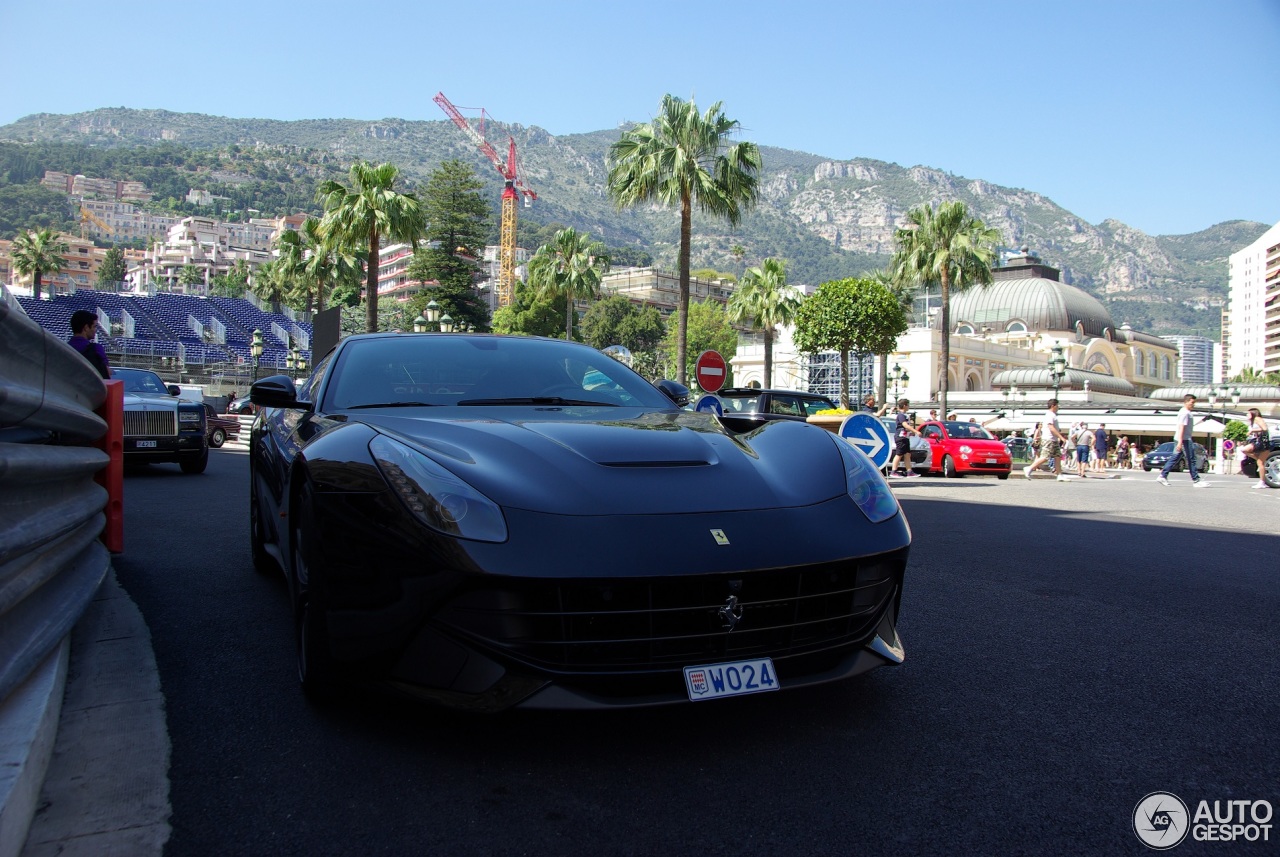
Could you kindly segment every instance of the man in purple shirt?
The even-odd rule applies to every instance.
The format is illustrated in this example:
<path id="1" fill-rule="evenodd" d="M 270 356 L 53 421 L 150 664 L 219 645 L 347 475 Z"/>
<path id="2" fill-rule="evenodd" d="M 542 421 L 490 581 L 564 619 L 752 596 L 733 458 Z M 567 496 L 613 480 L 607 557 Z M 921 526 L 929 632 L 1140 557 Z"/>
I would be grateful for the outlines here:
<path id="1" fill-rule="evenodd" d="M 68 344 L 85 358 L 99 373 L 105 379 L 110 378 L 110 371 L 105 350 L 102 346 L 94 341 L 99 316 L 87 310 L 76 310 L 71 316 L 70 327 L 74 335 L 70 339 Z"/>

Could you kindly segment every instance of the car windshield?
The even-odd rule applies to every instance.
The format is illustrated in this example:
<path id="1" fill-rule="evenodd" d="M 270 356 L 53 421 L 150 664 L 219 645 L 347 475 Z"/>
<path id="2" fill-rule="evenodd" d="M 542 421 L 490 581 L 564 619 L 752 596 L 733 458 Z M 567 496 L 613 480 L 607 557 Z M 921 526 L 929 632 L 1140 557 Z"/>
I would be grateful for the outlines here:
<path id="1" fill-rule="evenodd" d="M 1175 446 L 1173 442 L 1163 442 L 1152 452 L 1169 453 L 1173 452 Z"/>
<path id="2" fill-rule="evenodd" d="M 113 379 L 123 380 L 125 392 L 152 394 L 168 396 L 169 392 L 161 379 L 154 373 L 146 370 L 128 369 L 113 369 L 112 374 Z"/>
<path id="3" fill-rule="evenodd" d="M 948 421 L 943 423 L 949 436 L 954 439 L 996 439 L 987 430 L 977 423 L 973 423 L 954 421 Z"/>
<path id="4" fill-rule="evenodd" d="M 671 401 L 646 380 L 625 365 L 588 346 L 530 337 L 454 336 L 439 334 L 403 334 L 348 341 L 336 356 L 324 403 L 326 410 L 389 407 L 525 405 L 569 405 L 673 407 Z"/>

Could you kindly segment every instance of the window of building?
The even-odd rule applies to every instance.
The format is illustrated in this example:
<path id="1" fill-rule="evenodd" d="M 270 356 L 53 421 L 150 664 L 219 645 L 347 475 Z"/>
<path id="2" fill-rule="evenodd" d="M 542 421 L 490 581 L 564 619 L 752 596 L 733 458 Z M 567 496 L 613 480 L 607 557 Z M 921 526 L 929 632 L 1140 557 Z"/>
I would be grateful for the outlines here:
<path id="1" fill-rule="evenodd" d="M 1145 368 L 1144 353 L 1140 351 L 1135 351 L 1135 374 L 1140 376 L 1145 374 Z"/>

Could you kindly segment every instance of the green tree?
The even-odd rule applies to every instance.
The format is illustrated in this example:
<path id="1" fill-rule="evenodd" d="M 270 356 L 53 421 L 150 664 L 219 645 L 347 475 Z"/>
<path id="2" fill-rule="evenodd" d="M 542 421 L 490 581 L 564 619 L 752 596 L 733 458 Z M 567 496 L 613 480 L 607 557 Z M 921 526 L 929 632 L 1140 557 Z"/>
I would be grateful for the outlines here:
<path id="1" fill-rule="evenodd" d="M 15 272 L 23 276 L 31 276 L 33 281 L 33 295 L 36 300 L 41 300 L 43 275 L 58 272 L 69 263 L 62 254 L 69 253 L 69 246 L 51 228 L 22 232 L 14 239 L 10 253 L 11 263 Z"/>
<path id="2" fill-rule="evenodd" d="M 849 382 L 847 369 L 850 353 L 886 353 L 895 349 L 897 337 L 908 328 L 907 317 L 897 298 L 883 286 L 870 279 L 847 278 L 823 283 L 814 294 L 806 299 L 795 312 L 794 342 L 800 352 L 811 354 L 827 351 L 838 351 L 841 370 L 840 385 L 840 407 L 849 409 Z"/>
<path id="3" fill-rule="evenodd" d="M 250 272 L 246 260 L 242 259 L 237 259 L 226 274 L 213 276 L 210 282 L 210 295 L 237 298 L 242 298 L 249 287 Z"/>
<path id="4" fill-rule="evenodd" d="M 714 301 L 692 302 L 689 307 L 686 343 L 685 364 L 692 365 L 703 351 L 714 350 L 724 356 L 732 373 L 731 359 L 736 350 L 737 333 L 730 323 L 723 307 Z M 662 346 L 663 353 L 668 356 L 668 364 L 664 367 L 668 372 L 676 366 L 669 365 L 671 361 L 680 362 L 676 352 L 679 342 L 679 333 L 676 325 L 669 325 Z M 730 385 L 732 377 L 726 377 L 725 384 Z"/>
<path id="5" fill-rule="evenodd" d="M 772 386 L 773 344 L 777 326 L 791 324 L 801 301 L 787 286 L 784 261 L 767 257 L 760 266 L 747 269 L 740 284 L 730 298 L 727 308 L 729 320 L 736 323 L 745 323 L 753 329 L 762 331 L 764 338 L 764 372 L 766 389 Z"/>
<path id="6" fill-rule="evenodd" d="M 423 212 L 417 197 L 411 193 L 401 193 L 394 190 L 399 168 L 389 163 L 375 166 L 365 161 L 359 161 L 351 166 L 349 173 L 350 189 L 335 180 L 327 180 L 318 187 L 317 196 L 323 202 L 325 213 L 321 223 L 325 236 L 352 250 L 364 246 L 368 247 L 366 281 L 366 332 L 376 332 L 378 324 L 378 273 L 380 245 L 383 240 L 409 243 L 416 247 L 423 234 Z"/>
<path id="7" fill-rule="evenodd" d="M 653 352 L 660 344 L 666 332 L 666 328 L 659 313 L 655 307 L 647 305 L 641 308 L 622 295 L 611 295 L 594 302 L 584 314 L 579 330 L 582 341 L 600 350 L 614 344 L 626 346 L 633 354 L 639 352 Z"/>
<path id="8" fill-rule="evenodd" d="M 686 102 L 669 94 L 664 96 L 656 119 L 625 132 L 609 151 L 608 191 L 619 207 L 630 207 L 653 199 L 680 210 L 680 236 L 678 256 L 679 288 L 677 310 L 676 340 L 677 380 L 685 383 L 688 350 L 689 290 L 692 214 L 694 205 L 707 214 L 724 219 L 736 227 L 744 211 L 754 205 L 758 195 L 758 176 L 763 164 L 756 144 L 748 142 L 730 143 L 730 137 L 739 130 L 739 123 L 726 118 L 718 101 L 701 115 L 693 101 Z"/>
<path id="9" fill-rule="evenodd" d="M 476 295 L 475 287 L 480 271 L 479 259 L 482 255 L 492 216 L 490 206 L 480 193 L 484 186 L 476 177 L 471 167 L 457 160 L 449 160 L 431 173 L 423 192 L 423 204 L 426 221 L 425 237 L 431 243 L 428 248 L 415 253 L 406 271 L 407 277 L 424 282 L 435 282 L 439 285 L 414 304 L 418 309 L 433 298 L 456 323 L 464 323 L 476 330 L 488 329 L 489 321 L 487 306 Z"/>
<path id="10" fill-rule="evenodd" d="M 117 247 L 111 247 L 106 252 L 97 274 L 97 283 L 100 289 L 118 289 L 118 284 L 124 280 L 127 272 L 126 265 L 122 250 Z"/>
<path id="11" fill-rule="evenodd" d="M 589 233 L 581 233 L 567 227 L 556 232 L 552 243 L 540 246 L 528 263 L 528 283 L 537 294 L 545 298 L 559 297 L 565 301 L 565 340 L 572 340 L 575 305 L 578 300 L 590 301 L 598 296 L 603 275 L 609 270 L 610 263 L 605 246 L 590 239 Z"/>
<path id="12" fill-rule="evenodd" d="M 278 259 L 260 266 L 252 277 L 250 288 L 257 297 L 270 303 L 273 312 L 280 313 L 282 305 L 288 298 L 295 286 L 293 273 L 288 265 Z"/>
<path id="13" fill-rule="evenodd" d="M 204 281 L 204 269 L 197 266 L 188 264 L 183 266 L 178 276 L 178 283 L 189 290 L 194 286 L 203 285 Z"/>
<path id="14" fill-rule="evenodd" d="M 521 282 L 517 281 L 512 303 L 497 310 L 492 316 L 492 330 L 498 333 L 553 337 L 558 334 L 563 323 L 562 314 L 551 298 L 539 296 L 534 289 Z"/>
<path id="15" fill-rule="evenodd" d="M 991 264 L 995 257 L 1000 234 L 969 213 L 963 202 L 955 201 L 934 207 L 926 205 L 912 209 L 906 216 L 907 225 L 895 231 L 896 250 L 892 265 L 893 277 L 901 282 L 940 285 L 942 347 L 939 400 L 940 413 L 947 414 L 947 394 L 949 389 L 950 323 L 950 297 L 952 292 L 963 292 L 976 285 L 986 285 L 992 282 Z"/>

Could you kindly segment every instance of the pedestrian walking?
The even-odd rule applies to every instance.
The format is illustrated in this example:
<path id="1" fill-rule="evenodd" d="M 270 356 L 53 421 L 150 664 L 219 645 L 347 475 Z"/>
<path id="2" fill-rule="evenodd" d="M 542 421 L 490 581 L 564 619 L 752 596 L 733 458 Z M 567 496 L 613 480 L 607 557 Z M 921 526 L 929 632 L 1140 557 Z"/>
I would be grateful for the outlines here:
<path id="1" fill-rule="evenodd" d="M 1116 445 L 1116 453 L 1117 465 L 1122 469 L 1128 469 L 1131 467 L 1130 454 L 1130 443 L 1126 435 L 1122 435 Z"/>
<path id="2" fill-rule="evenodd" d="M 1270 445 L 1269 427 L 1257 408 L 1251 408 L 1248 412 L 1249 419 L 1248 430 L 1248 435 L 1245 442 L 1240 449 L 1241 453 L 1254 458 L 1258 465 L 1259 481 L 1253 488 L 1258 489 L 1269 488 L 1265 480 L 1265 462 L 1271 454 Z"/>
<path id="3" fill-rule="evenodd" d="M 913 477 L 919 477 L 912 466 L 910 451 L 910 438 L 912 434 L 919 435 L 919 431 L 914 425 L 908 410 L 910 401 L 904 398 L 898 401 L 895 417 L 895 453 L 891 466 L 889 475 L 894 478 Z"/>
<path id="4" fill-rule="evenodd" d="M 1077 475 L 1085 479 L 1089 461 L 1089 452 L 1093 439 L 1093 434 L 1089 429 L 1087 423 L 1081 422 L 1076 425 L 1072 438 L 1072 442 L 1075 448 L 1075 459 Z"/>
<path id="5" fill-rule="evenodd" d="M 1183 406 L 1177 413 L 1174 437 L 1175 451 L 1165 463 L 1157 480 L 1162 485 L 1168 486 L 1168 475 L 1179 462 L 1185 460 L 1194 487 L 1204 487 L 1204 483 L 1197 472 L 1194 452 L 1193 431 L 1196 396 L 1188 393 L 1183 399 Z"/>
<path id="6" fill-rule="evenodd" d="M 1031 464 L 1023 469 L 1024 477 L 1030 479 L 1033 472 L 1046 461 L 1053 460 L 1054 471 L 1060 481 L 1067 479 L 1061 472 L 1060 452 L 1068 440 L 1059 427 L 1057 415 L 1059 406 L 1058 399 L 1049 399 L 1047 410 L 1041 423 L 1039 423 L 1041 441 L 1036 457 Z"/>
<path id="7" fill-rule="evenodd" d="M 1098 428 L 1094 431 L 1094 438 L 1093 443 L 1094 449 L 1093 470 L 1097 472 L 1105 472 L 1108 452 L 1108 435 L 1104 424 L 1100 424 Z"/>
<path id="8" fill-rule="evenodd" d="M 108 360 L 103 346 L 95 342 L 98 317 L 96 313 L 86 310 L 76 310 L 71 316 L 69 325 L 73 335 L 68 341 L 69 346 L 80 353 L 98 372 L 103 379 L 111 378 Z"/>

